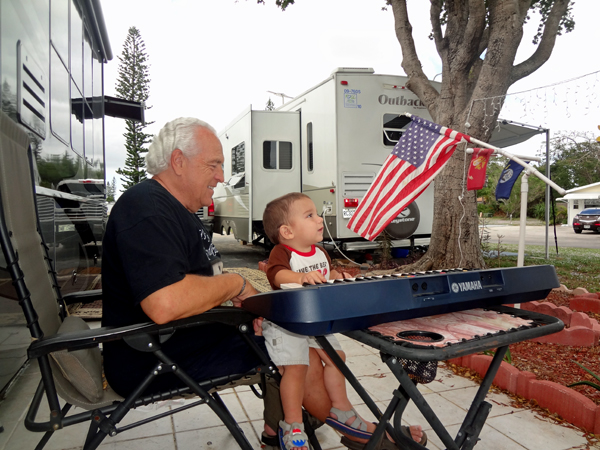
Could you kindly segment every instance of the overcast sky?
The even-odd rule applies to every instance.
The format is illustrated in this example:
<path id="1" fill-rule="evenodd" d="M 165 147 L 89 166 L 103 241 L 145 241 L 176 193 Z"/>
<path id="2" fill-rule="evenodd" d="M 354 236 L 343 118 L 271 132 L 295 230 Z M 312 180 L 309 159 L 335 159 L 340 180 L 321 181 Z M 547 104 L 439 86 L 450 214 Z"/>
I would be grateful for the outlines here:
<path id="1" fill-rule="evenodd" d="M 373 67 L 376 73 L 402 75 L 400 46 L 395 35 L 392 11 L 382 11 L 384 0 L 298 0 L 284 12 L 274 7 L 274 0 L 266 0 L 268 5 L 258 5 L 252 0 L 101 0 L 114 58 L 105 67 L 105 95 L 114 95 L 120 54 L 129 28 L 134 25 L 140 30 L 150 62 L 150 110 L 146 111 L 146 120 L 156 122 L 146 129 L 154 135 L 167 122 L 180 116 L 194 116 L 210 123 L 220 131 L 250 105 L 255 109 L 264 109 L 269 97 L 278 107 L 282 99 L 268 91 L 296 96 L 322 81 L 337 67 Z M 596 74 L 553 87 L 511 96 L 501 117 L 523 123 L 550 128 L 553 133 L 562 130 L 575 130 L 595 133 L 600 122 L 600 76 Z M 574 5 L 576 28 L 572 33 L 559 37 L 550 61 L 532 75 L 514 85 L 508 92 L 522 92 L 571 79 L 600 70 L 598 54 L 600 2 L 596 0 L 578 0 Z M 441 65 L 432 42 L 427 39 L 430 30 L 428 1 L 409 1 L 409 14 L 417 47 L 425 73 L 431 79 L 441 72 Z M 106 163 L 107 181 L 112 181 L 116 169 L 124 166 L 125 155 L 122 120 L 106 118 Z M 522 154 L 536 154 L 543 139 L 534 139 L 506 150 Z M 530 55 L 534 47 L 528 44 L 518 56 L 521 61 Z M 529 43 L 537 24 L 529 28 Z"/>

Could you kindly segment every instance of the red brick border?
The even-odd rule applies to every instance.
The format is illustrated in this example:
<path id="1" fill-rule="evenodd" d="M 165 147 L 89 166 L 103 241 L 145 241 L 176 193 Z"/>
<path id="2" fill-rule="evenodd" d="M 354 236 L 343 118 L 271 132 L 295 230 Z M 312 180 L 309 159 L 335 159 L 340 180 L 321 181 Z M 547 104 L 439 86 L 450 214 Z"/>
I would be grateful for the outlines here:
<path id="1" fill-rule="evenodd" d="M 571 309 L 563 306 L 559 307 L 549 302 L 541 302 L 534 301 L 521 304 L 521 309 L 544 314 L 559 318 L 565 323 L 566 328 L 557 333 L 540 338 L 532 339 L 536 342 L 576 346 L 585 346 L 589 347 L 598 345 L 600 340 L 600 326 L 597 320 L 591 318 L 586 314 L 582 312 L 575 312 Z M 589 297 L 582 297 L 578 296 L 573 298 L 569 304 L 574 308 L 573 301 L 584 298 L 586 302 L 595 300 Z M 583 304 L 580 301 L 577 305 Z M 587 309 L 581 308 L 582 310 L 587 311 Z M 600 304 L 600 300 L 596 301 Z"/>

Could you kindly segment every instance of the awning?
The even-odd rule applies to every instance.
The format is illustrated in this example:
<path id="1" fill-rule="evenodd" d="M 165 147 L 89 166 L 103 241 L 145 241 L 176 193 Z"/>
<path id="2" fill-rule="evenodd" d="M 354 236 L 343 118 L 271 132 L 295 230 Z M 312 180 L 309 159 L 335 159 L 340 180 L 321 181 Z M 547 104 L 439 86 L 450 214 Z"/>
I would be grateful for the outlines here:
<path id="1" fill-rule="evenodd" d="M 104 115 L 128 120 L 132 120 L 144 123 L 145 118 L 144 116 L 145 106 L 143 102 L 138 102 L 107 96 L 101 97 L 90 97 L 86 98 L 84 103 L 82 98 L 71 99 L 72 114 L 76 116 L 79 121 L 83 119 L 93 119 L 102 118 Z"/>
<path id="2" fill-rule="evenodd" d="M 542 128 L 533 127 L 523 124 L 519 124 L 515 122 L 499 119 L 493 133 L 489 143 L 494 146 L 502 148 L 518 144 L 526 141 L 535 135 L 544 133 L 547 131 Z"/>
<path id="3" fill-rule="evenodd" d="M 600 199 L 600 193 L 595 192 L 597 193 L 589 192 L 591 193 L 569 193 L 563 197 L 555 199 L 558 201 L 579 200 L 595 200 Z"/>

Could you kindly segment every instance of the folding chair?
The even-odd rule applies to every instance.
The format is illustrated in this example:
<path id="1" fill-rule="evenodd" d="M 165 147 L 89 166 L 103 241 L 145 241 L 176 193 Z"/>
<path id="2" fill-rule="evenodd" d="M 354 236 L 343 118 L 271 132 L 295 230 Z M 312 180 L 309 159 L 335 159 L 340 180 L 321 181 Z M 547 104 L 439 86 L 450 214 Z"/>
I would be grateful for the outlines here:
<path id="1" fill-rule="evenodd" d="M 218 416 L 242 449 L 252 450 L 251 445 L 219 396 L 217 390 L 239 384 L 250 384 L 261 381 L 262 394 L 252 387 L 259 397 L 267 392 L 265 376 L 277 381 L 279 376 L 275 366 L 250 337 L 253 332 L 252 321 L 256 316 L 240 308 L 226 307 L 215 308 L 202 314 L 163 325 L 145 323 L 122 327 L 105 327 L 93 330 L 80 318 L 68 315 L 66 307 L 69 303 L 92 301 L 101 298 L 101 291 L 90 291 L 62 296 L 49 260 L 47 249 L 40 234 L 36 211 L 32 153 L 27 134 L 5 114 L 0 112 L 0 241 L 6 267 L 11 277 L 33 341 L 28 350 L 29 359 L 39 362 L 41 380 L 25 420 L 27 430 L 45 433 L 36 448 L 43 448 L 55 431 L 74 424 L 90 422 L 83 449 L 96 449 L 107 435 L 114 436 L 121 432 L 201 404 L 207 404 Z M 161 345 L 178 329 L 202 326 L 209 323 L 218 323 L 236 328 L 262 363 L 248 373 L 239 373 L 200 382 L 194 381 L 161 350 Z M 119 396 L 109 386 L 103 387 L 101 343 L 122 339 L 133 348 L 155 354 L 156 365 L 136 390 L 126 398 Z M 131 409 L 184 395 L 196 395 L 197 401 L 125 426 L 118 425 Z M 174 373 L 183 383 L 185 387 L 149 395 L 143 393 L 154 378 L 168 372 Z M 50 412 L 48 420 L 39 421 L 37 415 L 45 396 Z M 84 408 L 84 412 L 68 414 L 73 406 Z M 315 439 L 313 447 L 320 449 Z"/>

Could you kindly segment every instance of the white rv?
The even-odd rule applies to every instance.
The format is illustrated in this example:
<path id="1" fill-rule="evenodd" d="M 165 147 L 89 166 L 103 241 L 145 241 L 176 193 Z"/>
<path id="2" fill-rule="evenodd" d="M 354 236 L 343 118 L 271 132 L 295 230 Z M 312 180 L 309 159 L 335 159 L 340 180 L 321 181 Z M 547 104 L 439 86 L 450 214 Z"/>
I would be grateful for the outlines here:
<path id="1" fill-rule="evenodd" d="M 348 222 L 381 166 L 411 120 L 399 114 L 407 112 L 430 120 L 427 109 L 414 93 L 404 87 L 407 77 L 375 74 L 372 68 L 338 68 L 324 81 L 273 111 L 247 109 L 219 134 L 225 157 L 225 183 L 216 187 L 214 195 L 214 232 L 224 234 L 233 233 L 236 238 L 248 242 L 267 241 L 262 228 L 262 217 L 266 204 L 274 198 L 290 192 L 299 191 L 308 195 L 325 215 L 324 242 L 336 241 L 344 249 L 352 250 L 374 248 L 377 244 L 369 242 L 347 228 Z M 433 184 L 388 226 L 387 230 L 394 239 L 393 246 L 428 245 L 433 223 Z"/>

